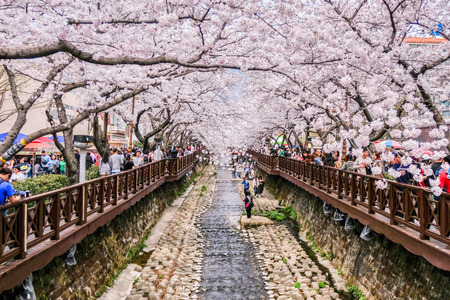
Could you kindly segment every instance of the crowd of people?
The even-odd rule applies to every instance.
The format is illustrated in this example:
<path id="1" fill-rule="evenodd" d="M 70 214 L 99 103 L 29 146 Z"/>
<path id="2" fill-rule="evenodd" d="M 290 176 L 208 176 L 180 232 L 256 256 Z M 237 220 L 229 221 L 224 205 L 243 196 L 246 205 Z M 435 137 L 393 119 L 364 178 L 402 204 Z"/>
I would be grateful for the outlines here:
<path id="1" fill-rule="evenodd" d="M 101 175 L 117 174 L 121 171 L 135 168 L 147 163 L 167 158 L 177 158 L 191 153 L 190 148 L 175 147 L 172 149 L 161 149 L 158 147 L 150 151 L 143 151 L 137 148 L 116 149 L 115 148 L 100 155 L 94 151 L 87 151 L 85 161 L 86 170 L 94 165 L 98 166 Z M 18 158 L 14 158 L 4 163 L 4 167 L 12 170 L 10 181 L 21 181 L 32 177 L 49 174 L 56 174 L 65 175 L 66 171 L 67 163 L 61 153 L 48 153 L 43 149 L 39 155 L 37 155 L 35 161 L 31 158 L 24 156 Z M 80 153 L 77 148 L 74 154 L 79 166 L 80 158 Z"/>
<path id="2" fill-rule="evenodd" d="M 371 175 L 380 178 L 386 178 L 395 180 L 400 183 L 409 184 L 424 187 L 432 188 L 438 185 L 442 192 L 450 192 L 450 155 L 433 159 L 429 152 L 421 155 L 415 155 L 401 149 L 393 149 L 387 148 L 383 152 L 377 151 L 370 153 L 369 148 L 357 149 L 356 150 L 350 149 L 348 154 L 344 157 L 337 151 L 326 153 L 321 149 L 317 149 L 311 153 L 311 151 L 301 151 L 299 147 L 267 147 L 262 151 L 266 154 L 287 157 L 314 164 L 329 166 L 366 175 Z"/>
<path id="3" fill-rule="evenodd" d="M 41 155 L 36 157 L 36 160 L 33 165 L 32 159 L 21 157 L 17 160 L 13 159 L 5 163 L 0 170 L 0 206 L 8 202 L 14 203 L 26 196 L 26 192 L 15 191 L 11 183 L 15 181 L 21 181 L 31 177 L 47 174 L 66 174 L 66 162 L 61 154 L 54 153 L 48 154 L 45 150 L 41 150 Z M 192 153 L 191 148 L 174 147 L 173 149 L 161 149 L 158 147 L 150 151 L 143 151 L 137 148 L 119 149 L 115 148 L 110 151 L 106 151 L 101 156 L 93 151 L 88 151 L 86 155 L 86 170 L 93 165 L 98 165 L 100 176 L 105 176 L 114 174 L 141 166 L 148 163 L 168 158 L 178 158 Z M 75 150 L 75 157 L 80 163 L 80 154 L 78 150 Z"/>

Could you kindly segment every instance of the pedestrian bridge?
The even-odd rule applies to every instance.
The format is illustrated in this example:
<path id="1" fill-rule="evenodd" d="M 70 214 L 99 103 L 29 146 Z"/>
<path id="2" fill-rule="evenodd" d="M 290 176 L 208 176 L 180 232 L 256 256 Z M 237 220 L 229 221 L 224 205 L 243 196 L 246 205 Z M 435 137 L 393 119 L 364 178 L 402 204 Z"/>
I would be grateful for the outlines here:
<path id="1" fill-rule="evenodd" d="M 376 177 L 338 169 L 326 166 L 307 163 L 289 158 L 266 155 L 253 151 L 247 151 L 258 164 L 258 167 L 268 174 L 281 176 L 365 225 L 369 226 L 375 231 L 386 236 L 390 240 L 401 245 L 414 254 L 422 256 L 433 265 L 443 270 L 450 271 L 450 194 L 444 192 L 439 200 L 435 200 L 431 191 L 420 187 L 389 181 L 389 188 L 385 190 L 376 189 L 376 181 L 381 179 Z"/>
<path id="2" fill-rule="evenodd" d="M 63 254 L 74 244 L 78 243 L 137 202 L 164 183 L 178 180 L 193 168 L 198 159 L 199 151 L 177 159 L 166 159 L 148 164 L 138 168 L 74 185 L 61 189 L 31 197 L 18 203 L 11 203 L 0 207 L 0 264 L 0 293 L 14 287 L 23 281 L 31 273 L 44 267 L 55 257 Z"/>

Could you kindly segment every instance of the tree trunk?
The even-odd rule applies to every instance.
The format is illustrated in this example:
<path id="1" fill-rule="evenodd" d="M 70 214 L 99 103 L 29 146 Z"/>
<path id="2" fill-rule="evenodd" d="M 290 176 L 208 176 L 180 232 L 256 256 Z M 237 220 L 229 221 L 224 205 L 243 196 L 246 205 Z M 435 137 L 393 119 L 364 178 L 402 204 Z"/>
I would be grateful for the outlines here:
<path id="1" fill-rule="evenodd" d="M 106 152 L 109 151 L 110 147 L 107 137 L 108 123 L 108 113 L 105 113 L 104 118 L 104 125 L 103 130 L 99 124 L 98 119 L 98 115 L 97 113 L 94 117 L 93 128 L 94 140 L 94 144 L 99 154 L 102 155 Z"/>
<path id="2" fill-rule="evenodd" d="M 79 182 L 78 171 L 78 162 L 75 157 L 73 137 L 73 129 L 68 129 L 70 130 L 63 131 L 64 141 L 65 147 L 60 143 L 57 138 L 56 132 L 52 133 L 56 147 L 60 150 L 66 162 L 66 174 L 68 178 L 71 185 Z M 57 106 L 58 118 L 61 123 L 67 123 L 68 121 L 66 111 L 62 101 L 62 96 L 60 95 L 54 97 L 56 108 Z M 54 124 L 49 112 L 47 114 L 50 124 Z"/>
<path id="3" fill-rule="evenodd" d="M 63 132 L 65 146 L 63 146 L 57 139 L 56 133 L 53 133 L 53 137 L 55 142 L 56 147 L 60 150 L 66 162 L 66 175 L 69 180 L 69 184 L 71 185 L 75 184 L 79 182 L 78 162 L 75 156 L 75 152 L 73 151 L 74 147 L 73 136 L 73 130 L 72 129 Z"/>

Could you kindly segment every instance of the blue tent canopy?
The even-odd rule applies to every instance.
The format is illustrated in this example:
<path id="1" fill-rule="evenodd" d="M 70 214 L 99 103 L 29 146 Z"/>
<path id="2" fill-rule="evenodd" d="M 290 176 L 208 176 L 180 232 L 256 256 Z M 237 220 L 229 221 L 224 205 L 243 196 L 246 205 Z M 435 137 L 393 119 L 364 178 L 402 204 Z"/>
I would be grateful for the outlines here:
<path id="1" fill-rule="evenodd" d="M 19 141 L 27 136 L 27 135 L 20 133 L 19 133 L 13 143 L 15 144 L 19 142 Z M 10 133 L 6 132 L 5 133 L 1 133 L 0 136 L 0 142 L 3 142 L 8 135 Z"/>
<path id="2" fill-rule="evenodd" d="M 57 135 L 57 139 L 60 143 L 64 143 L 64 137 L 59 135 Z M 48 138 L 53 140 L 54 139 L 53 136 L 51 136 Z"/>

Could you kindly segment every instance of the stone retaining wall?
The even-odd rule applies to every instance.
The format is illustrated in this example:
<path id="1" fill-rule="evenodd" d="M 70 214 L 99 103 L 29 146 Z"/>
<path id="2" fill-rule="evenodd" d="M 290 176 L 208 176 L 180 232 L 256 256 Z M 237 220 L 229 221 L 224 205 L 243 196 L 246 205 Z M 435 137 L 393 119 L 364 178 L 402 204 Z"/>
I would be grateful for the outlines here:
<path id="1" fill-rule="evenodd" d="M 121 269 L 125 267 L 128 261 L 128 257 L 141 241 L 143 237 L 158 220 L 167 206 L 177 197 L 177 192 L 181 190 L 186 181 L 186 176 L 176 182 L 165 183 L 133 206 L 84 239 L 77 247 L 75 256 L 77 264 L 73 266 L 67 266 L 63 260 L 64 256 L 56 258 L 44 268 L 33 273 L 33 283 L 37 299 L 95 299 L 97 291 L 110 282 Z M 0 294 L 0 299 L 13 299 L 18 288 Z"/>
<path id="2" fill-rule="evenodd" d="M 333 216 L 326 216 L 323 211 L 323 201 L 305 191 L 279 176 L 269 176 L 260 170 L 259 174 L 265 177 L 266 187 L 276 198 L 283 201 L 283 205 L 291 206 L 297 210 L 298 221 L 301 225 L 302 231 L 309 231 L 318 247 L 322 248 L 321 253 L 326 253 L 328 257 L 333 257 L 331 261 L 335 268 L 342 270 L 342 276 L 347 280 L 349 284 L 358 286 L 367 299 L 450 299 L 450 272 L 443 271 L 433 266 L 424 259 L 409 252 L 400 245 L 392 242 L 383 235 L 375 233 L 375 238 L 367 243 L 358 236 L 364 226 L 360 224 L 352 233 L 344 230 L 344 222 L 337 222 L 332 219 Z"/>

